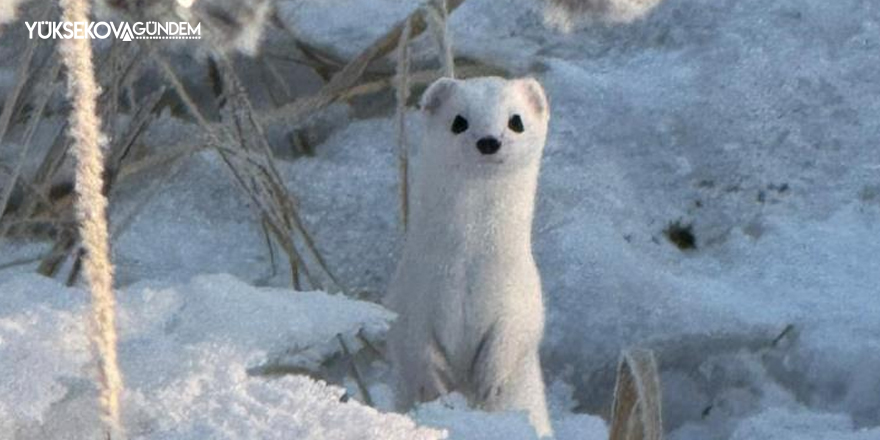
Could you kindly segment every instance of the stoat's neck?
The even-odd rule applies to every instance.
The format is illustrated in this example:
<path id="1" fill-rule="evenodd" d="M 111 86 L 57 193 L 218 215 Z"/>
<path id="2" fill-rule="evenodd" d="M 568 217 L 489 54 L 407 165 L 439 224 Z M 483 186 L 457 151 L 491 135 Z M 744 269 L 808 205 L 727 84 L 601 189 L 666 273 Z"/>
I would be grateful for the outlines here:
<path id="1" fill-rule="evenodd" d="M 463 246 L 465 252 L 492 252 L 497 249 L 516 249 L 520 252 L 528 252 L 531 248 L 531 232 L 538 173 L 538 166 L 528 166 L 515 170 L 489 169 L 486 175 L 469 175 L 453 165 L 443 165 L 424 163 L 414 169 L 410 209 L 410 223 L 407 234 L 407 245 L 415 245 L 427 252 L 434 248 L 452 246 L 458 248 Z"/>

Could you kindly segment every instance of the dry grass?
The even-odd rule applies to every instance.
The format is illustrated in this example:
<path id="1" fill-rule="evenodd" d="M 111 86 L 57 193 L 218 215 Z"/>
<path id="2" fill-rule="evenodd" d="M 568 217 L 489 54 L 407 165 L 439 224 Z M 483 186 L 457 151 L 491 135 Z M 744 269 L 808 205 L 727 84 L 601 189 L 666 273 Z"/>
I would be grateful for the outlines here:
<path id="1" fill-rule="evenodd" d="M 3 140 L 9 128 L 13 114 L 23 90 L 28 81 L 31 64 L 37 45 L 37 40 L 31 40 L 23 55 L 16 73 L 16 83 L 6 97 L 0 117 L 0 141 Z M 19 178 L 23 164 L 28 152 L 28 145 L 25 145 L 20 151 L 15 168 L 9 171 L 9 175 L 5 185 L 0 193 L 0 214 L 3 214 L 6 210 L 16 184 Z M 0 225 L 0 239 L 5 235 L 5 228 Z"/>
<path id="2" fill-rule="evenodd" d="M 328 83 L 315 95 L 299 99 L 291 103 L 278 108 L 261 117 L 263 122 L 276 122 L 295 123 L 313 112 L 319 111 L 342 98 L 347 90 L 353 88 L 361 78 L 369 65 L 392 52 L 399 46 L 401 35 L 409 21 L 411 30 L 411 38 L 415 38 L 427 29 L 427 23 L 424 12 L 419 8 L 406 18 L 394 26 L 390 30 L 357 56 L 331 77 Z M 448 0 L 447 9 L 450 13 L 462 4 L 465 0 Z"/>
<path id="3" fill-rule="evenodd" d="M 296 203 L 277 171 L 263 128 L 270 123 L 297 124 L 334 102 L 383 91 L 395 86 L 395 72 L 374 73 L 368 82 L 362 77 L 370 65 L 379 65 L 383 57 L 400 45 L 404 28 L 408 22 L 411 38 L 429 29 L 429 12 L 439 6 L 416 9 L 404 22 L 395 26 L 359 55 L 347 63 L 322 53 L 305 42 L 296 41 L 305 62 L 329 80 L 318 92 L 261 113 L 253 109 L 231 63 L 221 55 L 214 55 L 224 91 L 221 121 L 208 120 L 185 88 L 177 74 L 156 48 L 130 44 L 115 44 L 96 59 L 98 83 L 104 86 L 97 105 L 103 120 L 114 121 L 125 91 L 128 105 L 134 112 L 125 126 L 107 123 L 113 140 L 108 149 L 103 195 L 109 198 L 114 187 L 135 176 L 150 176 L 148 195 L 155 194 L 164 182 L 179 169 L 182 159 L 203 148 L 215 149 L 228 166 L 231 175 L 257 208 L 258 220 L 289 257 L 293 285 L 301 287 L 301 279 L 311 287 L 335 291 L 343 289 L 319 252 L 296 210 Z M 10 203 L 13 191 L 26 191 L 21 205 L 0 210 L 0 239 L 14 230 L 26 234 L 38 229 L 55 240 L 54 248 L 41 260 L 39 272 L 54 277 L 62 267 L 72 267 L 66 277 L 71 283 L 77 279 L 80 264 L 77 231 L 71 226 L 73 207 L 51 196 L 64 177 L 71 141 L 59 133 L 31 177 L 21 175 L 22 160 L 9 169 L 0 169 L 7 183 L 0 194 L 0 208 Z M 161 91 L 138 98 L 131 86 L 146 73 L 151 62 L 159 68 L 183 107 L 204 130 L 205 140 L 191 145 L 169 146 L 160 152 L 137 156 L 131 153 L 158 114 L 165 95 Z M 19 70 L 20 82 L 9 95 L 0 118 L 0 133 L 6 131 L 13 117 L 26 102 L 33 110 L 20 157 L 27 156 L 30 139 L 42 119 L 45 103 L 57 88 L 58 75 L 54 68 L 42 69 L 36 79 L 25 80 L 33 63 L 34 43 L 24 54 Z M 435 71 L 425 70 L 407 74 L 405 101 L 410 86 L 429 83 L 439 76 Z M 120 224 L 113 226 L 113 237 L 123 231 L 141 209 L 141 204 L 123 215 Z M 489 66 L 473 65 L 464 68 L 475 75 L 495 71 Z M 451 0 L 448 9 L 454 10 L 464 0 Z M 49 14 L 56 5 L 48 2 L 43 14 Z M 283 82 L 277 72 L 270 72 L 277 81 Z"/>

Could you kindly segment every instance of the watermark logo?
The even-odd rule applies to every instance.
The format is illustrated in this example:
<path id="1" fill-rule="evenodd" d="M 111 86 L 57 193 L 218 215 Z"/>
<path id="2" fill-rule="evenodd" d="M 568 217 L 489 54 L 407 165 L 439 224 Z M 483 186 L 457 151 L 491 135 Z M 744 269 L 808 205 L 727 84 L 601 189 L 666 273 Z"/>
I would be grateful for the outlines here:
<path id="1" fill-rule="evenodd" d="M 119 23 L 107 22 L 64 22 L 40 21 L 24 23 L 28 30 L 30 39 L 58 40 L 63 39 L 87 39 L 102 40 L 112 37 L 118 40 L 127 41 L 150 39 L 201 39 L 201 23 L 194 25 L 188 22 L 136 22 L 132 23 L 124 22 Z"/>

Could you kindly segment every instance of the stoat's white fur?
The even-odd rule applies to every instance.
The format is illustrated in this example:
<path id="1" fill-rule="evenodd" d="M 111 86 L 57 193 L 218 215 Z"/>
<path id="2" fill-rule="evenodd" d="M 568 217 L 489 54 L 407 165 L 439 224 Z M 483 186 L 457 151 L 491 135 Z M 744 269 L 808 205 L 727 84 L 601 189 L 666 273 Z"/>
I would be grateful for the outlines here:
<path id="1" fill-rule="evenodd" d="M 397 371 L 399 403 L 405 410 L 415 402 L 429 400 L 451 391 L 462 392 L 474 406 L 489 410 L 525 410 L 540 436 L 552 434 L 546 406 L 544 387 L 538 353 L 545 323 L 540 278 L 531 251 L 531 229 L 539 169 L 550 111 L 541 85 L 533 79 L 505 80 L 497 77 L 466 80 L 441 79 L 434 83 L 423 95 L 422 106 L 426 121 L 424 141 L 414 158 L 410 219 L 401 260 L 387 292 L 385 304 L 400 315 L 389 333 L 389 352 Z M 477 141 L 490 135 L 502 143 L 496 154 L 482 154 L 476 146 Z M 456 134 L 450 129 L 457 115 L 467 119 L 468 130 Z M 519 115 L 524 128 L 520 134 L 508 126 L 512 115 Z"/>

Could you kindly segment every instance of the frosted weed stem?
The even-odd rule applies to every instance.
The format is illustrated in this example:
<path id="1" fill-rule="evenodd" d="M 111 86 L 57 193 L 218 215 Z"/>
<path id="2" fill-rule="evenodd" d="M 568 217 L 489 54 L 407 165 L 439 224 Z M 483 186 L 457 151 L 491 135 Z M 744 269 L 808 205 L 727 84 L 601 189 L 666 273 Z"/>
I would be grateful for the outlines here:
<path id="1" fill-rule="evenodd" d="M 75 187 L 77 196 L 76 211 L 82 245 L 85 251 L 84 262 L 84 273 L 91 294 L 92 322 L 90 338 L 98 353 L 100 406 L 102 417 L 108 438 L 122 438 L 123 432 L 120 417 L 119 397 L 123 388 L 123 382 L 117 359 L 117 336 L 115 324 L 115 301 L 113 289 L 113 267 L 110 261 L 107 219 L 107 200 L 103 193 L 104 158 L 101 148 L 102 138 L 99 118 L 96 111 L 99 88 L 94 75 L 91 42 L 87 39 L 68 39 L 60 41 L 59 50 L 62 60 L 68 71 L 68 96 L 72 103 L 72 110 L 69 119 L 69 132 L 73 140 L 72 150 L 76 161 Z M 63 22 L 87 22 L 89 11 L 88 0 L 60 0 Z"/>

